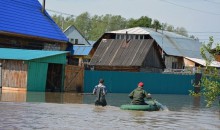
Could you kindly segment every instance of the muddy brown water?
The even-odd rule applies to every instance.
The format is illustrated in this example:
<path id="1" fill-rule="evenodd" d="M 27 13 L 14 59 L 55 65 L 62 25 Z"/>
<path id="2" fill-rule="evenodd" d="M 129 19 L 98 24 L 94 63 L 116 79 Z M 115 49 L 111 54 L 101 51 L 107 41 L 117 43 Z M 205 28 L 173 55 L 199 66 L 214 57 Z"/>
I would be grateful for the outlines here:
<path id="1" fill-rule="evenodd" d="M 205 103 L 203 97 L 192 97 L 188 95 L 167 95 L 153 94 L 154 98 L 170 110 L 152 112 L 140 111 L 135 111 L 121 110 L 120 105 L 129 103 L 128 94 L 117 94 L 111 93 L 107 95 L 108 107 L 98 107 L 94 106 L 94 102 L 95 96 L 88 94 L 64 93 L 19 92 L 11 91 L 2 91 L 0 95 L 0 130 L 30 130 L 34 129 L 47 130 L 116 130 L 114 129 L 123 130 L 136 130 L 157 129 L 161 130 L 168 129 L 174 130 L 179 129 L 216 130 L 220 130 L 220 110 L 217 102 L 215 102 L 213 107 L 209 108 L 205 108 Z"/>

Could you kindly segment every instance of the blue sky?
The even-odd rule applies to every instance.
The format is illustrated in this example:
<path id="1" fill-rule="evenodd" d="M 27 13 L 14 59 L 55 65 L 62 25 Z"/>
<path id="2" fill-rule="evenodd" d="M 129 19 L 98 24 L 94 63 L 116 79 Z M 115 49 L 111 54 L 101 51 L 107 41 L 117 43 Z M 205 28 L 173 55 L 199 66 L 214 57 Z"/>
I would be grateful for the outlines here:
<path id="1" fill-rule="evenodd" d="M 176 27 L 184 27 L 189 33 L 194 35 L 198 37 L 202 41 L 206 41 L 210 36 L 214 36 L 215 42 L 220 42 L 220 0 L 46 0 L 46 9 L 52 10 L 65 13 L 70 14 L 77 16 L 84 12 L 89 12 L 90 15 L 106 15 L 104 14 L 120 15 L 125 18 L 129 19 L 130 18 L 139 18 L 142 16 L 147 16 L 153 19 L 157 19 L 161 22 L 170 24 Z M 47 11 L 51 14 L 53 12 Z M 41 2 L 43 0 L 38 0 Z"/>

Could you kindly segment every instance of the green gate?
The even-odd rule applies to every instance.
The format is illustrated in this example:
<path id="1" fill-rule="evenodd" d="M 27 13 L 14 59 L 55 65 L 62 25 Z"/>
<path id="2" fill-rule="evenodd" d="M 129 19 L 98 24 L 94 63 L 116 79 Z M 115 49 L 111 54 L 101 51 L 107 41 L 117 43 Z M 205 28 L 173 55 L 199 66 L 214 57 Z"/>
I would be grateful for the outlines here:
<path id="1" fill-rule="evenodd" d="M 29 62 L 28 65 L 28 76 L 27 87 L 27 91 L 42 91 L 44 92 L 46 88 L 45 89 L 46 85 L 47 71 L 48 67 L 48 63 L 33 62 Z"/>

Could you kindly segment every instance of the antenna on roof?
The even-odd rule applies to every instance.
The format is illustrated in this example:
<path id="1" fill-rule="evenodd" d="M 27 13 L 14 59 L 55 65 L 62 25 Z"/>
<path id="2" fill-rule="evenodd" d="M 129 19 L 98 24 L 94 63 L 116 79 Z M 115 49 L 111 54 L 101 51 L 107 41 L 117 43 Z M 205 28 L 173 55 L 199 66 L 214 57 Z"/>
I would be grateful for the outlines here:
<path id="1" fill-rule="evenodd" d="M 42 13 L 46 12 L 45 11 L 45 1 L 47 0 L 43 0 L 42 7 Z"/>
<path id="2" fill-rule="evenodd" d="M 126 30 L 126 37 L 125 35 L 126 39 L 126 43 L 130 42 L 128 40 L 128 32 Z"/>

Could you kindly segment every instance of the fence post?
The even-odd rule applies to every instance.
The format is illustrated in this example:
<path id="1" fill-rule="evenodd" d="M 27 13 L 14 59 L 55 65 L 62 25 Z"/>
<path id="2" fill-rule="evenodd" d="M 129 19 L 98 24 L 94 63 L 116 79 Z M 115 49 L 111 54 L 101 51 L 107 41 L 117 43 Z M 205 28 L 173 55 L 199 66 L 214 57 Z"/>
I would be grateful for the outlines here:
<path id="1" fill-rule="evenodd" d="M 200 73 L 195 73 L 195 78 L 194 87 L 194 91 L 195 93 L 199 93 L 200 92 L 201 84 L 200 86 L 202 74 Z"/>

